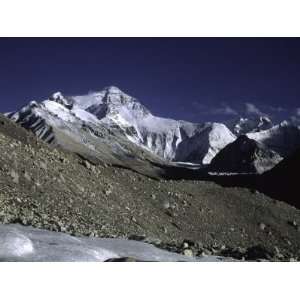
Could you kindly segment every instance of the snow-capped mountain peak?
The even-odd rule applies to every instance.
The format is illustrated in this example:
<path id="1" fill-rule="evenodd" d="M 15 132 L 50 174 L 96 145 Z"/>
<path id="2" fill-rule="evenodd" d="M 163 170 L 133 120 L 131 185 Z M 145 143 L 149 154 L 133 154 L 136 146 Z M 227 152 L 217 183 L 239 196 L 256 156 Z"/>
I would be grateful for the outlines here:
<path id="1" fill-rule="evenodd" d="M 70 134 L 79 141 L 85 141 L 88 137 L 82 135 L 81 127 L 89 126 L 93 132 L 98 132 L 99 128 L 104 128 L 109 131 L 113 131 L 122 136 L 129 142 L 134 144 L 140 148 L 145 149 L 162 158 L 169 161 L 175 159 L 178 147 L 184 141 L 187 148 L 193 147 L 193 153 L 197 150 L 198 144 L 195 139 L 201 140 L 207 146 L 198 148 L 202 155 L 195 155 L 196 163 L 208 163 L 204 160 L 208 150 L 210 159 L 220 150 L 219 145 L 225 145 L 233 141 L 235 137 L 225 125 L 221 125 L 197 124 L 183 121 L 179 121 L 155 116 L 140 102 L 135 98 L 125 93 L 115 86 L 109 86 L 98 92 L 91 92 L 85 95 L 73 96 L 68 96 L 64 95 L 60 92 L 56 92 L 47 99 L 39 103 L 35 102 L 14 113 L 7 114 L 10 118 L 31 130 L 39 137 L 48 141 L 51 135 L 51 141 L 55 138 L 59 140 L 57 132 L 63 131 L 64 136 Z M 180 160 L 185 161 L 189 160 L 190 153 L 186 153 L 180 149 Z M 64 141 L 57 142 L 63 145 Z M 214 146 L 216 142 L 219 146 Z M 219 139 L 218 143 L 215 139 Z"/>
<path id="2" fill-rule="evenodd" d="M 146 150 L 167 161 L 173 161 L 190 162 L 200 164 L 209 164 L 219 151 L 229 144 L 235 141 L 237 136 L 245 133 L 249 137 L 266 145 L 283 157 L 297 146 L 300 133 L 299 129 L 284 123 L 274 126 L 269 118 L 265 116 L 254 118 L 241 118 L 225 125 L 221 123 L 194 123 L 169 119 L 155 116 L 140 102 L 135 98 L 125 93 L 115 86 L 109 86 L 97 92 L 90 92 L 86 95 L 72 96 L 67 96 L 58 91 L 40 103 L 33 101 L 19 111 L 6 115 L 26 128 L 31 130 L 39 137 L 48 142 L 55 140 L 58 144 L 65 146 L 67 136 L 81 145 L 75 148 L 88 147 L 90 152 L 95 147 L 94 143 L 107 143 L 107 150 L 114 148 L 117 153 L 124 152 L 129 143 L 135 149 Z M 105 138 L 99 140 L 99 131 L 101 137 L 105 133 Z M 284 138 L 288 136 L 289 142 Z M 117 142 L 112 142 L 115 138 Z"/>
<path id="3" fill-rule="evenodd" d="M 80 108 L 85 110 L 94 115 L 99 119 L 104 119 L 102 118 L 108 117 L 111 119 L 115 119 L 116 115 L 120 116 L 122 120 L 123 118 L 126 122 L 130 122 L 134 119 L 139 119 L 151 114 L 149 110 L 144 106 L 135 98 L 123 92 L 118 88 L 114 86 L 109 86 L 98 92 L 91 92 L 86 95 L 68 97 L 72 102 L 72 103 Z"/>

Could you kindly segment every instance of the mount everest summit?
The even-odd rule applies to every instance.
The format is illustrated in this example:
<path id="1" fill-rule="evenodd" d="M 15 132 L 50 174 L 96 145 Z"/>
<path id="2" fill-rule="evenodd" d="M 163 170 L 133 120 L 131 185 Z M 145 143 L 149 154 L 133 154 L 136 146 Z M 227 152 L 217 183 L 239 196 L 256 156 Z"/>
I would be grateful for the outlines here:
<path id="1" fill-rule="evenodd" d="M 169 164 L 175 162 L 182 162 L 198 164 L 202 166 L 208 166 L 218 153 L 228 145 L 236 141 L 239 136 L 246 135 L 248 139 L 254 140 L 263 151 L 258 151 L 262 156 L 256 163 L 263 162 L 264 167 L 256 165 L 255 169 L 262 173 L 265 165 L 269 169 L 283 158 L 289 155 L 300 146 L 300 131 L 298 127 L 286 122 L 274 126 L 270 119 L 262 116 L 255 119 L 240 118 L 225 124 L 212 122 L 200 123 L 173 120 L 155 116 L 142 104 L 136 99 L 123 92 L 117 87 L 112 86 L 105 88 L 101 91 L 79 96 L 65 96 L 58 92 L 42 102 L 31 101 L 28 105 L 18 111 L 5 114 L 11 119 L 30 130 L 37 136 L 48 143 L 58 145 L 65 149 L 82 155 L 90 159 L 112 164 L 127 165 L 131 166 L 142 161 Z M 227 154 L 232 148 L 235 154 L 239 147 L 228 147 Z M 242 168 L 246 169 L 253 170 L 253 168 Z M 250 157 L 248 161 L 254 161 Z"/>

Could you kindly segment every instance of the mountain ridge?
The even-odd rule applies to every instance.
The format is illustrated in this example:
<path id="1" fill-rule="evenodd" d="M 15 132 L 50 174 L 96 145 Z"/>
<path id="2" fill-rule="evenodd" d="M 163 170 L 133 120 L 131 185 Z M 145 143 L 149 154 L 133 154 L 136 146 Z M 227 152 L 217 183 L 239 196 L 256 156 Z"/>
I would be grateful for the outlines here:
<path id="1" fill-rule="evenodd" d="M 64 140 L 70 138 L 76 149 L 80 148 L 82 153 L 86 151 L 90 156 L 101 157 L 98 152 L 105 148 L 107 153 L 102 159 L 108 162 L 114 161 L 109 153 L 111 148 L 113 156 L 117 156 L 119 160 L 126 160 L 128 156 L 140 158 L 139 152 L 145 152 L 153 161 L 162 160 L 167 164 L 178 161 L 196 164 L 200 166 L 207 166 L 220 151 L 228 145 L 234 142 L 239 135 L 245 134 L 250 138 L 274 151 L 282 157 L 286 157 L 294 151 L 300 144 L 300 129 L 291 123 L 283 122 L 275 126 L 267 116 L 261 116 L 253 119 L 245 118 L 238 118 L 234 121 L 222 123 L 215 122 L 193 123 L 187 121 L 164 118 L 153 115 L 139 100 L 123 92 L 115 86 L 109 86 L 100 91 L 77 96 L 65 96 L 58 91 L 47 99 L 41 102 L 32 101 L 20 110 L 5 114 L 11 119 L 34 132 L 38 137 L 48 142 L 53 142 L 72 151 L 71 146 L 66 146 Z"/>

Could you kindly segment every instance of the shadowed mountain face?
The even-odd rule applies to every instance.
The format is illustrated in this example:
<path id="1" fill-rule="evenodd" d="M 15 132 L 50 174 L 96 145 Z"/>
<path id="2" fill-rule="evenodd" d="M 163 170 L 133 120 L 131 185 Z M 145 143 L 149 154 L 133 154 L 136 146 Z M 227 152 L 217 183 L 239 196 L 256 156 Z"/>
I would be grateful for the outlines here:
<path id="1" fill-rule="evenodd" d="M 224 173 L 249 173 L 260 174 L 266 171 L 271 169 L 283 159 L 274 151 L 268 149 L 267 147 L 260 143 L 248 138 L 246 135 L 241 135 L 243 136 L 238 137 L 234 142 L 228 145 L 219 152 L 213 159 L 208 169 L 213 172 Z"/>
<path id="2" fill-rule="evenodd" d="M 248 188 L 254 191 L 256 190 L 265 194 L 272 198 L 285 202 L 299 209 L 300 209 L 300 203 L 298 195 L 299 187 L 299 181 L 300 157 L 300 152 L 299 150 L 289 157 L 284 159 L 272 169 L 260 175 L 253 174 L 243 175 L 239 174 L 230 176 L 224 176 L 216 175 L 212 176 L 206 175 L 202 172 L 202 174 L 198 173 L 199 174 L 198 178 L 202 178 L 204 180 L 213 181 L 225 187 L 243 187 Z M 191 178 L 195 175 L 191 169 L 189 174 Z"/>
<path id="3" fill-rule="evenodd" d="M 298 196 L 299 190 L 299 184 L 300 156 L 300 148 L 295 153 L 281 162 L 275 167 L 270 171 L 265 173 L 262 177 L 260 183 L 260 189 L 275 199 L 279 199 L 288 203 L 300 209 L 300 200 Z"/>

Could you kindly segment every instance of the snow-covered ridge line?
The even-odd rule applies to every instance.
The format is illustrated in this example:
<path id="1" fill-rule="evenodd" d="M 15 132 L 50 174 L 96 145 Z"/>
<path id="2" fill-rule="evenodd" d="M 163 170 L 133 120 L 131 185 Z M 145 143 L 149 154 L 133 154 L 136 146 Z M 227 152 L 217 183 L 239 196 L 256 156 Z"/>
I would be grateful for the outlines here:
<path id="1" fill-rule="evenodd" d="M 92 238 L 82 237 L 74 237 L 67 234 L 38 229 L 27 226 L 11 224 L 0 225 L 0 261 L 16 261 L 39 262 L 51 261 L 56 262 L 86 261 L 97 262 L 103 262 L 112 259 L 129 257 L 139 261 L 161 261 L 165 262 L 172 261 L 178 261 L 195 262 L 199 261 L 208 262 L 227 261 L 230 259 L 214 256 L 204 256 L 199 258 L 193 257 L 189 257 L 159 249 L 152 245 L 145 243 L 131 240 L 119 239 Z"/>
<path id="2" fill-rule="evenodd" d="M 202 124 L 183 121 L 179 121 L 155 116 L 144 106 L 136 99 L 126 94 L 116 87 L 109 87 L 99 92 L 93 92 L 86 95 L 78 96 L 65 96 L 59 92 L 55 93 L 50 97 L 40 103 L 33 101 L 19 111 L 14 113 L 8 114 L 10 118 L 37 133 L 35 125 L 43 121 L 49 126 L 54 128 L 59 127 L 67 127 L 71 124 L 82 125 L 88 123 L 97 126 L 103 126 L 107 128 L 117 128 L 127 140 L 139 146 L 168 161 L 176 160 L 183 161 L 189 161 L 201 164 L 205 164 L 209 163 L 216 153 L 225 146 L 236 138 L 224 124 L 216 123 L 206 123 Z M 201 148 L 198 147 L 198 140 L 201 140 Z M 184 142 L 183 150 L 178 148 Z M 44 136 L 39 134 L 40 137 Z"/>
<path id="3" fill-rule="evenodd" d="M 40 103 L 33 101 L 19 111 L 6 115 L 26 128 L 31 130 L 39 137 L 47 142 L 57 140 L 56 130 L 63 130 L 65 135 L 73 136 L 81 145 L 88 144 L 89 137 L 81 129 L 86 126 L 90 128 L 90 132 L 98 132 L 100 127 L 110 132 L 114 132 L 127 141 L 142 150 L 146 150 L 166 161 L 177 161 L 195 163 L 203 166 L 210 164 L 213 158 L 224 148 L 235 141 L 238 136 L 245 135 L 262 144 L 283 157 L 287 156 L 300 146 L 300 129 L 293 124 L 284 122 L 278 125 L 273 125 L 272 121 L 264 115 L 253 119 L 245 118 L 238 118 L 225 124 L 212 122 L 200 123 L 193 123 L 154 116 L 148 109 L 135 98 L 123 92 L 119 88 L 112 86 L 97 92 L 91 92 L 86 95 L 74 96 L 65 96 L 59 91 Z M 123 144 L 119 141 L 117 148 L 124 148 Z M 108 148 L 116 148 L 109 143 Z M 107 143 L 104 138 L 100 143 Z M 93 148 L 92 141 L 88 148 Z"/>

